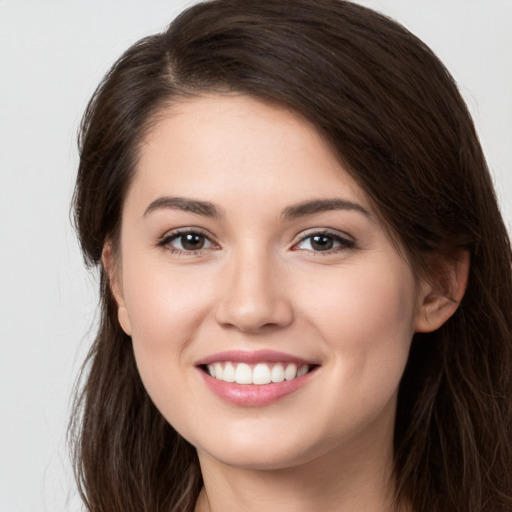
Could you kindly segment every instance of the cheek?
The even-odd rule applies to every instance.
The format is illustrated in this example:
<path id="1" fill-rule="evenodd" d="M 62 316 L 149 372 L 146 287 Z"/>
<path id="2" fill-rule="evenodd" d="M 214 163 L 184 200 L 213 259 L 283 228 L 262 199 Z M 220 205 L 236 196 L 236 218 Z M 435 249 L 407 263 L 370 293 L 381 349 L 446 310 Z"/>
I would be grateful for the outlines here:
<path id="1" fill-rule="evenodd" d="M 123 259 L 123 292 L 132 330 L 132 337 L 136 343 L 155 350 L 164 350 L 169 348 L 169 344 L 179 347 L 191 338 L 203 315 L 206 303 L 209 301 L 210 291 L 208 283 L 212 281 L 199 272 L 192 273 L 183 269 L 171 267 L 163 258 L 159 262 L 153 255 L 137 254 L 133 251 L 129 258 Z"/>
<path id="2" fill-rule="evenodd" d="M 190 349 L 198 335 L 198 331 L 204 315 L 203 304 L 208 293 L 198 294 L 190 293 L 190 282 L 184 282 L 175 276 L 172 280 L 162 274 L 155 277 L 147 276 L 143 285 L 130 288 L 127 301 L 132 327 L 132 341 L 135 359 L 139 374 L 145 388 L 153 403 L 163 416 L 174 428 L 188 439 L 191 432 L 191 418 L 197 418 L 196 400 L 193 399 L 195 389 L 190 373 L 190 366 L 193 361 Z"/>
<path id="3" fill-rule="evenodd" d="M 166 265 L 143 265 L 138 258 L 123 261 L 124 298 L 131 326 L 133 347 L 138 369 L 147 391 L 159 409 L 165 414 L 166 404 L 175 403 L 174 391 L 188 384 L 179 376 L 194 362 L 189 348 L 197 337 L 199 328 L 203 321 L 210 298 L 209 280 L 197 274 L 191 282 L 190 274 L 171 269 Z M 201 289 L 196 288 L 202 282 Z M 140 272 L 141 267 L 146 271 Z"/>
<path id="4" fill-rule="evenodd" d="M 327 343 L 330 359 L 336 367 L 336 377 L 352 389 L 360 391 L 362 397 L 376 396 L 381 392 L 381 400 L 395 392 L 405 367 L 414 330 L 414 322 L 416 307 L 416 288 L 413 275 L 405 263 L 398 261 L 391 264 L 366 265 L 360 268 L 344 268 L 338 279 L 326 276 L 324 282 L 316 280 L 315 288 L 319 292 L 308 298 L 309 306 L 304 308 L 304 312 Z"/>
<path id="5" fill-rule="evenodd" d="M 408 266 L 402 260 L 389 262 L 385 260 L 371 265 L 362 265 L 339 269 L 338 275 L 326 273 L 322 276 L 317 274 L 304 288 L 303 303 L 307 303 L 304 309 L 305 314 L 309 311 L 317 320 L 321 327 L 339 335 L 349 343 L 351 339 L 357 340 L 358 346 L 364 338 L 369 343 L 377 343 L 379 338 L 405 332 L 412 337 L 416 306 L 416 288 L 414 278 Z M 345 336 L 346 328 L 358 336 Z M 377 332 L 382 333 L 375 340 Z"/>

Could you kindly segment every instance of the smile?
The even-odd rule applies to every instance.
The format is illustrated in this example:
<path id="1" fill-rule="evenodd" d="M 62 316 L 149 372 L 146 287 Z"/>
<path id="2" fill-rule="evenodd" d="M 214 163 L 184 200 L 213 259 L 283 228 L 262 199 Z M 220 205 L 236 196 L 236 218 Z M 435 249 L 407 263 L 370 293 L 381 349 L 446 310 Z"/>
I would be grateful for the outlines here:
<path id="1" fill-rule="evenodd" d="M 280 383 L 284 381 L 290 381 L 307 374 L 310 369 L 310 365 L 306 364 L 298 365 L 294 363 L 272 363 L 260 362 L 254 365 L 246 364 L 248 363 L 225 361 L 227 362 L 218 362 L 206 365 L 206 369 L 210 376 L 221 381 L 246 385 L 263 385 L 273 383 Z"/>
<path id="2" fill-rule="evenodd" d="M 249 407 L 256 407 L 268 405 L 302 388 L 313 378 L 320 366 L 318 361 L 310 361 L 281 352 L 261 350 L 256 352 L 238 351 L 230 351 L 214 354 L 197 362 L 196 366 L 203 381 L 210 390 L 221 399 L 236 406 Z"/>

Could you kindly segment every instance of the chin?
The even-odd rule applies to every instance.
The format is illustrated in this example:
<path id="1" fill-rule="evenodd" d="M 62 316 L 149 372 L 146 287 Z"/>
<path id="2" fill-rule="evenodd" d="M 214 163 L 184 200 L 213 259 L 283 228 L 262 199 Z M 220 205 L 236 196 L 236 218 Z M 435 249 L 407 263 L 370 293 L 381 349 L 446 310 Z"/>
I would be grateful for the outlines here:
<path id="1" fill-rule="evenodd" d="M 280 470 L 296 467 L 311 461 L 320 454 L 315 454 L 310 451 L 304 452 L 282 447 L 276 447 L 277 443 L 270 443 L 266 446 L 242 447 L 238 448 L 234 446 L 230 447 L 227 451 L 222 451 L 215 449 L 209 452 L 205 452 L 198 449 L 199 459 L 204 452 L 210 458 L 213 458 L 222 464 L 241 469 L 250 470 L 263 470 L 267 471 Z"/>
<path id="2" fill-rule="evenodd" d="M 333 449 L 332 443 L 327 443 L 324 437 L 313 438 L 310 432 L 299 430 L 294 432 L 284 428 L 275 429 L 269 425 L 265 426 L 261 425 L 258 429 L 245 429 L 218 435 L 214 435 L 206 439 L 202 436 L 201 442 L 190 441 L 197 449 L 200 460 L 202 456 L 213 459 L 225 465 L 250 470 L 280 470 L 300 466 L 321 457 Z"/>

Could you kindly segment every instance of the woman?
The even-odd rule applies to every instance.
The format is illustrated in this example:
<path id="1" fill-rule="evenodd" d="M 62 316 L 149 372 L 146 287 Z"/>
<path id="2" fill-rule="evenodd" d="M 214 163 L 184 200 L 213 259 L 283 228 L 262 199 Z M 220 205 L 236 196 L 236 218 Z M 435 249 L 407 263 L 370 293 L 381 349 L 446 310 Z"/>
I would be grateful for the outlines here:
<path id="1" fill-rule="evenodd" d="M 80 141 L 81 159 L 75 194 L 76 225 L 87 262 L 101 268 L 102 314 L 75 420 L 77 477 L 86 506 L 92 511 L 366 510 L 377 511 L 505 511 L 512 503 L 510 467 L 512 298 L 511 248 L 472 121 L 450 75 L 427 47 L 397 23 L 361 6 L 339 0 L 218 0 L 194 5 L 175 20 L 166 32 L 141 40 L 121 57 L 98 88 L 84 116 Z"/>

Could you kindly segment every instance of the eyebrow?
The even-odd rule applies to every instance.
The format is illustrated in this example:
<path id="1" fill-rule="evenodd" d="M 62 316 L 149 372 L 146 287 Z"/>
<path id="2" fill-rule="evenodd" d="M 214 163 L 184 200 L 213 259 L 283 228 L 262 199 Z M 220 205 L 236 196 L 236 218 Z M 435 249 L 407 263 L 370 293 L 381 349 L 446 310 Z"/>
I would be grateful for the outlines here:
<path id="1" fill-rule="evenodd" d="M 293 220 L 305 216 L 312 215 L 328 211 L 339 210 L 346 210 L 358 212 L 370 218 L 372 217 L 371 213 L 361 205 L 344 199 L 335 198 L 333 199 L 322 199 L 306 201 L 287 207 L 280 216 L 284 220 Z"/>
<path id="2" fill-rule="evenodd" d="M 285 208 L 280 216 L 282 220 L 287 221 L 328 211 L 339 210 L 346 210 L 358 212 L 368 217 L 371 217 L 371 213 L 359 204 L 343 199 L 335 198 L 333 199 L 319 199 L 306 201 L 295 204 Z M 155 200 L 148 206 L 143 215 L 145 216 L 154 211 L 161 209 L 170 209 L 186 211 L 212 218 L 219 218 L 223 217 L 221 210 L 211 202 L 191 199 L 180 197 L 172 197 L 164 196 Z"/>
<path id="3" fill-rule="evenodd" d="M 143 215 L 146 216 L 153 211 L 161 209 L 172 209 L 186 211 L 200 215 L 213 218 L 218 218 L 222 217 L 222 213 L 213 203 L 205 201 L 195 200 L 179 197 L 172 197 L 164 196 L 155 200 L 148 206 Z"/>

